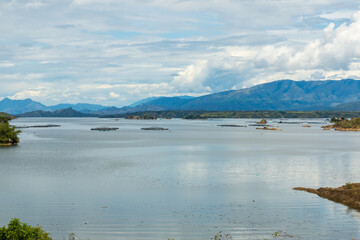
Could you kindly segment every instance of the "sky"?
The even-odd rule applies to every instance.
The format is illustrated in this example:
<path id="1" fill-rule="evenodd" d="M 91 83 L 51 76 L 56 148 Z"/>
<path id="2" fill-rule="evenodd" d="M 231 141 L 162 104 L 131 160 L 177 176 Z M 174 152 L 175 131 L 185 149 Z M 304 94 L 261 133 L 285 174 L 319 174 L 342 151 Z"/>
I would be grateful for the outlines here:
<path id="1" fill-rule="evenodd" d="M 23 99 L 29 98 L 47 105 L 62 103 L 90 103 L 121 107 L 148 97 L 189 95 L 196 96 L 232 89 L 239 89 L 281 79 L 304 80 L 337 80 L 347 78 L 360 79 L 360 2 L 355 0 L 172 0 L 0 0 L 0 98 Z"/>

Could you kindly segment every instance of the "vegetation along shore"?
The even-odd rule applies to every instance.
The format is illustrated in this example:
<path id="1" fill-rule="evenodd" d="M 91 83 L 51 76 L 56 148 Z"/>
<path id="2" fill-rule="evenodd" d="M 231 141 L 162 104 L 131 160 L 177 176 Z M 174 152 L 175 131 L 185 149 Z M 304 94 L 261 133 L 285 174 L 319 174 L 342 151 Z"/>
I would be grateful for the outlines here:
<path id="1" fill-rule="evenodd" d="M 188 120 L 199 119 L 222 118 L 290 118 L 337 118 L 341 117 L 350 118 L 356 118 L 360 117 L 360 112 L 331 111 L 147 111 L 143 112 L 135 112 L 122 114 L 103 115 L 98 117 L 103 118 L 115 118 L 138 119 L 156 119 L 160 118 L 164 119 L 175 118 L 190 119 Z"/>
<path id="2" fill-rule="evenodd" d="M 325 130 L 328 130 L 333 129 L 337 131 L 360 131 L 360 118 L 344 119 L 346 118 L 342 117 L 340 118 L 335 118 L 331 119 L 331 122 L 335 124 L 331 125 L 327 125 L 321 127 Z"/>
<path id="3" fill-rule="evenodd" d="M 355 209 L 360 210 L 360 183 L 349 183 L 337 188 L 317 188 L 319 189 L 308 188 L 298 187 L 294 188 L 294 190 L 305 191 L 311 193 L 317 194 L 319 196 L 330 200 L 336 202 L 341 203 L 350 207 L 351 208 Z"/>
<path id="4" fill-rule="evenodd" d="M 15 117 L 5 113 L 0 113 L 0 146 L 7 146 L 16 145 L 20 141 L 18 137 L 18 135 L 21 131 L 20 130 L 16 130 L 14 126 L 10 126 L 9 122 L 13 119 L 15 119 Z"/>

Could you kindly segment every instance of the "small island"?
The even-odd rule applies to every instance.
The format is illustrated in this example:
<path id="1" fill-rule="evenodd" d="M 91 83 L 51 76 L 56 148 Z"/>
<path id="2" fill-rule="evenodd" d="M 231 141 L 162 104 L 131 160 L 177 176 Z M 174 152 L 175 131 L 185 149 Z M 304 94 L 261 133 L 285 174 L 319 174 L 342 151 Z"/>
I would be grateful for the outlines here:
<path id="1" fill-rule="evenodd" d="M 15 119 L 15 117 L 5 113 L 0 113 L 0 146 L 8 146 L 15 145 L 20 142 L 18 135 L 21 131 L 16 129 L 14 126 L 10 126 L 9 122 L 13 119 Z"/>
<path id="2" fill-rule="evenodd" d="M 130 115 L 125 117 L 125 119 L 132 120 L 157 120 L 157 117 L 153 115 L 144 114 L 140 116 L 136 115 Z"/>
<path id="3" fill-rule="evenodd" d="M 349 119 L 342 118 L 336 119 L 338 118 L 335 118 L 331 119 L 331 122 L 335 124 L 331 125 L 326 125 L 321 127 L 325 130 L 328 130 L 333 129 L 337 131 L 360 131 L 360 118 L 354 118 L 349 120 Z"/>
<path id="4" fill-rule="evenodd" d="M 264 125 L 267 124 L 267 120 L 266 119 L 262 119 L 262 120 L 256 123 L 256 124 L 260 124 Z"/>
<path id="5" fill-rule="evenodd" d="M 298 187 L 292 189 L 294 190 L 305 191 L 311 193 L 317 194 L 319 196 L 335 202 L 341 203 L 354 209 L 360 210 L 360 183 L 346 183 L 346 184 L 340 187 L 336 188 L 317 188 L 319 189 L 308 188 Z"/>
<path id="6" fill-rule="evenodd" d="M 257 128 L 255 129 L 262 130 L 268 130 L 277 131 L 281 131 L 283 130 L 274 127 L 270 128 L 265 126 L 266 127 L 261 128 Z"/>
<path id="7" fill-rule="evenodd" d="M 266 127 L 270 126 L 266 123 L 268 123 L 266 119 L 262 119 L 261 121 L 257 122 L 254 124 L 249 124 L 249 126 L 258 126 L 263 127 L 268 126 Z M 266 129 L 264 130 L 268 130 L 270 129 Z"/>

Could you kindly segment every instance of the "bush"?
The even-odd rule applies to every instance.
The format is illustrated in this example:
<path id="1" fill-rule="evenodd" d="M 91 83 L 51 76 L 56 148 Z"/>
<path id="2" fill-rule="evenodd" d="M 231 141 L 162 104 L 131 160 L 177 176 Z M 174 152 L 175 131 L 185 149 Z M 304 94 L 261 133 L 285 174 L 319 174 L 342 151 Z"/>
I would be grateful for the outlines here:
<path id="1" fill-rule="evenodd" d="M 25 223 L 21 223 L 18 218 L 14 218 L 9 222 L 8 227 L 3 226 L 0 230 L 0 240 L 52 240 L 48 233 L 44 232 L 41 227 L 33 227 Z"/>
<path id="2" fill-rule="evenodd" d="M 0 122 L 0 143 L 12 143 L 14 144 L 19 142 L 19 138 L 18 138 L 17 134 L 21 132 L 20 130 L 16 130 L 15 127 L 11 127 L 7 121 L 3 122 Z"/>

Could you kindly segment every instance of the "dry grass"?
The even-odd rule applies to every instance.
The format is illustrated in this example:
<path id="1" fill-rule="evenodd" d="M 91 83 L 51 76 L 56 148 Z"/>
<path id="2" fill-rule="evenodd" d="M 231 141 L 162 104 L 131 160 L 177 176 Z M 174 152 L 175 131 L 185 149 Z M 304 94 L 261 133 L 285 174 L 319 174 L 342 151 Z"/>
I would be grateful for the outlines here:
<path id="1" fill-rule="evenodd" d="M 316 194 L 321 197 L 349 206 L 351 208 L 355 209 L 360 210 L 360 183 L 346 183 L 346 184 L 340 187 L 336 188 L 321 188 L 317 189 L 307 188 L 297 187 L 293 189 L 295 190 L 305 191 L 307 192 Z"/>

